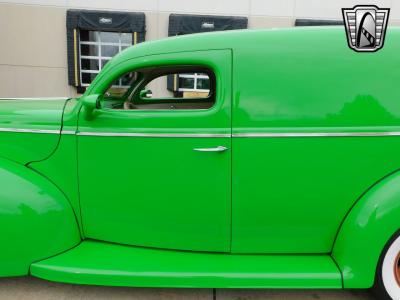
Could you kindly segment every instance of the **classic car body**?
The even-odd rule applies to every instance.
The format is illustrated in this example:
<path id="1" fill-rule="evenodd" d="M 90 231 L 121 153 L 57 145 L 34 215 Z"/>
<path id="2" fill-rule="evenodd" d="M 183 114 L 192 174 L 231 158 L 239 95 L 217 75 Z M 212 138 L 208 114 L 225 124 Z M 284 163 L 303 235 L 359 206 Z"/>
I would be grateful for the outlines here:
<path id="1" fill-rule="evenodd" d="M 385 245 L 400 230 L 400 73 L 400 31 L 389 27 L 384 48 L 376 53 L 356 53 L 348 48 L 343 27 L 286 30 L 237 31 L 196 35 L 144 43 L 127 49 L 110 61 L 80 99 L 0 100 L 0 221 L 1 227 L 0 276 L 20 276 L 30 274 L 44 279 L 75 283 L 111 285 L 175 287 L 365 288 L 373 286 L 377 266 Z M 108 101 L 102 96 L 116 79 L 130 71 L 183 66 L 198 66 L 211 71 L 215 82 L 214 105 L 206 109 L 111 109 L 100 104 Z"/>

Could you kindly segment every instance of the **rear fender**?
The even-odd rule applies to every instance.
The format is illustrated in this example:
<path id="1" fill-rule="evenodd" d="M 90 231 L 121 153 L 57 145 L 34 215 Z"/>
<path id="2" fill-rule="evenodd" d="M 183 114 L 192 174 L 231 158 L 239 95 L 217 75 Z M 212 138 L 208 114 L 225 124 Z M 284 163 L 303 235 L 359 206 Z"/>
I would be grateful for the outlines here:
<path id="1" fill-rule="evenodd" d="M 62 192 L 53 184 L 45 178 L 27 167 L 0 157 L 0 246 L 0 276 L 19 276 L 28 274 L 31 263 L 55 255 L 73 247 L 81 241 L 76 219 L 70 204 Z"/>
<path id="2" fill-rule="evenodd" d="M 354 206 L 344 221 L 336 239 L 333 249 L 332 255 L 342 272 L 343 276 L 343 283 L 345 288 L 368 288 L 372 286 L 374 282 L 377 265 L 382 251 L 389 240 L 400 229 L 400 172 L 395 172 L 381 180 L 368 190 Z"/>

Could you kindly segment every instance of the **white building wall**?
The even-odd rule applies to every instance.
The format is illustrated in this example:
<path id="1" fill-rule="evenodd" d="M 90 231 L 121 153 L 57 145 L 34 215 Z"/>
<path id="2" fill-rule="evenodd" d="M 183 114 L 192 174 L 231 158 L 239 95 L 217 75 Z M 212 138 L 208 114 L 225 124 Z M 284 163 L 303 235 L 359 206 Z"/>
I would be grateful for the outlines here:
<path id="1" fill-rule="evenodd" d="M 249 20 L 249 29 L 258 28 L 288 27 L 293 26 L 296 18 L 324 19 L 341 20 L 341 7 L 351 7 L 357 4 L 368 4 L 372 3 L 381 7 L 391 7 L 389 25 L 400 25 L 400 0 L 376 0 L 367 2 L 356 0 L 274 0 L 242 0 L 238 1 L 220 0 L 203 0 L 199 1 L 177 0 L 12 0 L 5 1 L 0 0 L 0 97 L 76 96 L 75 88 L 68 86 L 67 73 L 66 14 L 67 9 L 90 9 L 145 12 L 146 16 L 146 40 L 153 40 L 167 37 L 169 14 L 174 13 L 246 16 Z"/>

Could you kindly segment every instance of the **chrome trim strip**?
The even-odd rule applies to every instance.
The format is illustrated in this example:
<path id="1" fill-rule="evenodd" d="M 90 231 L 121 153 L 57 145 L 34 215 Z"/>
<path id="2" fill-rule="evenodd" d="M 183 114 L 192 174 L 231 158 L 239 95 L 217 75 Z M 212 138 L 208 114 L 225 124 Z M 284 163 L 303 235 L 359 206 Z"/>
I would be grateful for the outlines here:
<path id="1" fill-rule="evenodd" d="M 173 133 L 132 133 L 110 132 L 78 132 L 77 135 L 84 136 L 107 136 L 130 137 L 162 137 L 162 138 L 166 137 L 193 138 L 206 138 L 227 137 L 231 137 L 231 135 L 229 134 L 221 134 L 201 133 L 197 134 Z"/>
<path id="2" fill-rule="evenodd" d="M 63 130 L 62 129 L 61 134 L 66 135 L 74 135 L 77 133 L 75 131 L 71 130 Z"/>
<path id="3" fill-rule="evenodd" d="M 52 130 L 36 129 L 32 129 L 14 128 L 0 128 L 0 132 L 9 132 L 28 133 L 39 133 L 44 134 L 59 134 L 60 132 L 60 130 Z"/>
<path id="4" fill-rule="evenodd" d="M 254 138 L 261 137 L 273 138 L 288 137 L 368 137 L 391 136 L 400 136 L 400 132 L 308 132 L 310 133 L 302 132 L 295 132 L 291 133 L 236 133 L 232 134 L 232 137 L 256 137 Z"/>
<path id="5" fill-rule="evenodd" d="M 14 128 L 0 128 L 0 132 L 8 132 L 27 133 L 32 133 L 51 134 L 60 134 L 60 131 L 60 130 L 52 130 L 36 129 L 32 129 Z M 62 131 L 61 132 L 61 134 L 70 135 L 75 135 L 76 132 L 72 130 L 64 130 Z"/>
<path id="6" fill-rule="evenodd" d="M 102 132 L 76 132 L 72 130 L 58 130 L 36 129 L 12 128 L 0 128 L 0 132 L 34 133 L 49 134 L 79 135 L 82 136 L 104 136 L 127 137 L 160 137 L 164 138 L 168 137 L 173 138 L 222 138 L 226 137 L 257 138 L 261 137 L 268 138 L 302 137 L 369 137 L 392 136 L 400 136 L 400 132 L 314 132 L 270 133 L 242 133 L 226 134 L 200 133 L 196 134 L 176 133 L 146 133 Z"/>

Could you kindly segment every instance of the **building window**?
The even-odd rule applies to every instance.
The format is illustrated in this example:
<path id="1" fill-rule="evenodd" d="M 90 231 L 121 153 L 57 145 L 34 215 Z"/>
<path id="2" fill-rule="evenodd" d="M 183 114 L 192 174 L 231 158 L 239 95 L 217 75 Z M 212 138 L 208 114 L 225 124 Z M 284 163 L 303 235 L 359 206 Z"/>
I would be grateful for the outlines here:
<path id="1" fill-rule="evenodd" d="M 83 93 L 97 75 L 104 67 L 110 59 L 121 51 L 130 46 L 145 41 L 145 14 L 136 12 L 101 11 L 81 10 L 72 9 L 67 11 L 66 22 L 67 27 L 68 83 L 76 88 L 78 93 Z M 123 85 L 122 81 L 115 85 Z"/>
<path id="2" fill-rule="evenodd" d="M 81 86 L 88 87 L 95 77 L 104 67 L 111 58 L 120 52 L 133 44 L 133 40 L 134 38 L 132 33 L 110 32 L 81 30 L 79 38 L 80 75 Z M 116 84 L 118 85 L 122 85 L 121 81 Z"/>
<path id="3" fill-rule="evenodd" d="M 204 92 L 208 93 L 210 88 L 209 76 L 207 74 L 201 73 L 194 73 L 192 74 L 178 74 L 179 79 L 178 90 L 180 92 Z"/>

